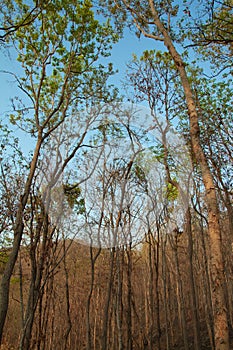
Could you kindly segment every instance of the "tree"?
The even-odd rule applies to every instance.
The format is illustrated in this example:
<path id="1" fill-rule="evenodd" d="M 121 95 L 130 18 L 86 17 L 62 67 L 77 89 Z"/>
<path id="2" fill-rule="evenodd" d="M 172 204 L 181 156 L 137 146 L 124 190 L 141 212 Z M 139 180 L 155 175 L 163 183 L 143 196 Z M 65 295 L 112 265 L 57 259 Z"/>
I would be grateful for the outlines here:
<path id="1" fill-rule="evenodd" d="M 219 212 L 216 189 L 211 171 L 206 157 L 201 144 L 198 108 L 193 95 L 192 83 L 187 74 L 185 60 L 175 47 L 175 42 L 179 40 L 179 33 L 175 33 L 175 24 L 173 24 L 173 20 L 177 13 L 178 7 L 173 6 L 171 1 L 162 2 L 150 0 L 139 3 L 137 1 L 129 2 L 124 0 L 120 1 L 109 2 L 109 7 L 112 14 L 116 19 L 116 13 L 118 21 L 122 27 L 123 22 L 119 22 L 122 18 L 127 20 L 136 27 L 136 31 L 149 38 L 156 40 L 162 41 L 170 54 L 173 60 L 180 77 L 180 81 L 182 85 L 186 101 L 187 110 L 189 117 L 189 129 L 193 155 L 197 163 L 200 167 L 205 191 L 205 198 L 208 211 L 208 223 L 210 243 L 212 286 L 212 294 L 214 323 L 215 343 L 216 349 L 229 349 L 229 340 L 228 323 L 226 311 L 226 305 L 224 293 L 224 270 L 222 253 L 221 248 L 221 233 Z"/>
<path id="2" fill-rule="evenodd" d="M 197 53 L 201 53 L 203 58 L 212 63 L 212 68 L 219 73 L 225 70 L 232 72 L 233 42 L 232 38 L 233 22 L 232 18 L 233 8 L 233 4 L 231 0 L 225 0 L 221 1 L 201 1 L 199 4 L 199 10 L 197 11 L 191 10 L 189 18 L 185 22 L 185 27 L 183 30 L 184 37 L 189 37 L 192 41 L 192 43 L 188 45 L 193 47 Z"/>
<path id="3" fill-rule="evenodd" d="M 192 194 L 192 182 L 191 175 L 192 171 L 191 160 L 189 157 L 189 148 L 183 145 L 182 149 L 179 153 L 179 144 L 175 145 L 175 140 L 169 140 L 169 133 L 171 128 L 176 122 L 176 118 L 181 119 L 181 112 L 183 108 L 183 100 L 182 91 L 179 90 L 178 74 L 173 62 L 169 53 L 165 53 L 150 51 L 145 51 L 142 57 L 138 59 L 135 57 L 129 67 L 128 75 L 136 96 L 139 101 L 147 101 L 150 107 L 154 122 L 159 132 L 162 143 L 158 158 L 166 170 L 167 194 L 167 199 L 174 204 L 180 195 L 183 208 L 183 218 L 173 218 L 177 223 L 174 232 L 179 232 L 183 231 L 188 237 L 189 270 L 190 286 L 190 293 L 192 304 L 192 309 L 195 345 L 195 349 L 199 349 L 201 343 L 200 338 L 199 322 L 198 322 L 196 297 L 193 268 L 193 244 L 190 206 L 191 206 L 190 198 Z M 180 292 L 178 296 L 181 301 L 183 297 L 182 288 L 182 281 L 180 275 L 176 244 L 170 240 L 174 248 L 176 269 L 178 280 L 178 284 Z M 182 314 L 182 325 L 185 348 L 188 346 L 184 312 L 184 303 L 180 302 Z M 157 235 L 159 240 L 161 227 L 158 223 L 157 228 Z M 178 204 L 173 210 L 178 212 Z M 155 275 L 158 276 L 158 267 Z M 167 211 L 170 209 L 167 203 Z M 165 230 L 169 232 L 169 226 Z M 177 222 L 183 221 L 182 225 Z M 159 254 L 156 259 L 159 260 Z M 156 248 L 158 253 L 159 247 Z M 185 150 L 187 154 L 184 156 Z"/>
<path id="4" fill-rule="evenodd" d="M 0 6 L 1 13 L 0 42 L 4 44 L 5 43 L 10 42 L 10 36 L 14 34 L 17 30 L 23 27 L 30 25 L 34 21 L 35 21 L 38 16 L 41 12 L 44 7 L 48 5 L 49 1 L 47 2 L 40 3 L 40 1 L 33 1 L 30 5 L 32 6 L 24 6 L 22 3 L 3 1 Z"/>
<path id="5" fill-rule="evenodd" d="M 1 279 L 0 292 L 0 340 L 2 339 L 3 329 L 8 308 L 10 279 L 16 262 L 24 230 L 24 213 L 29 197 L 34 177 L 38 168 L 39 159 L 43 156 L 44 148 L 49 141 L 51 134 L 63 124 L 69 116 L 79 123 L 76 118 L 77 112 L 82 105 L 93 104 L 98 100 L 111 98 L 106 83 L 108 77 L 112 74 L 112 65 L 107 68 L 97 62 L 100 57 L 107 57 L 112 41 L 116 41 L 117 37 L 111 29 L 109 23 L 101 24 L 94 18 L 91 2 L 87 0 L 82 3 L 75 3 L 68 1 L 53 0 L 46 3 L 27 26 L 16 25 L 10 39 L 18 54 L 18 60 L 23 71 L 22 77 L 13 74 L 21 91 L 24 95 L 23 100 L 18 99 L 18 103 L 13 102 L 13 112 L 10 117 L 12 124 L 18 126 L 32 136 L 34 147 L 33 154 L 22 192 L 18 197 L 18 205 L 13 230 L 14 236 L 11 251 Z M 83 140 L 86 130 L 61 166 L 63 170 L 75 154 Z M 30 7 L 27 2 L 18 2 L 19 14 L 31 13 Z M 8 3 L 6 11 L 14 8 L 14 2 Z M 10 13 L 6 12 L 5 17 L 9 21 Z M 16 23 L 19 19 L 16 14 Z"/>

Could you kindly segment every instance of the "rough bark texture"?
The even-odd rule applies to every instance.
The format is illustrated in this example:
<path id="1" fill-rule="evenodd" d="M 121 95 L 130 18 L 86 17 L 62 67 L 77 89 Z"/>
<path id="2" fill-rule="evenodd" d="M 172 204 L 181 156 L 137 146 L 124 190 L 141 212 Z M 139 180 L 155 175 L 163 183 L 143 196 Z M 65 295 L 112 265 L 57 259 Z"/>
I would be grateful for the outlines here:
<path id="1" fill-rule="evenodd" d="M 196 160 L 201 169 L 203 182 L 205 187 L 205 197 L 208 210 L 208 223 L 210 242 L 211 262 L 212 294 L 214 322 L 215 344 L 216 350 L 225 350 L 229 349 L 229 337 L 226 307 L 224 292 L 224 274 L 223 261 L 221 249 L 221 236 L 219 220 L 219 214 L 215 188 L 213 178 L 208 165 L 207 160 L 201 146 L 200 137 L 200 133 L 198 121 L 198 116 L 190 84 L 187 75 L 184 62 L 174 46 L 169 34 L 160 19 L 154 5 L 153 0 L 148 0 L 153 17 L 154 23 L 164 38 L 164 43 L 172 57 L 180 75 L 181 81 L 185 95 L 189 115 L 190 125 L 190 133 L 193 153 Z"/>

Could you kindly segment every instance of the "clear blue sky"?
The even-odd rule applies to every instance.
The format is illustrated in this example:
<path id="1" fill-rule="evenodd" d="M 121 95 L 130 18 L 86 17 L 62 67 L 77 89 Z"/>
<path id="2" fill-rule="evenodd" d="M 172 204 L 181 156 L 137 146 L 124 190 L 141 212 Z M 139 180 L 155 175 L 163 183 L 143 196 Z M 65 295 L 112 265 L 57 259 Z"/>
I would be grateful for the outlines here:
<path id="1" fill-rule="evenodd" d="M 110 61 L 114 62 L 114 67 L 118 69 L 120 72 L 113 77 L 113 81 L 118 85 L 121 80 L 124 80 L 126 71 L 126 66 L 132 58 L 132 55 L 135 54 L 139 56 L 146 50 L 153 50 L 151 49 L 163 50 L 164 46 L 161 42 L 157 42 L 154 40 L 142 37 L 138 39 L 135 34 L 127 30 L 123 39 L 121 39 L 118 43 L 114 45 L 111 56 Z"/>
<path id="2" fill-rule="evenodd" d="M 157 42 L 151 39 L 147 39 L 143 37 L 139 40 L 136 35 L 128 30 L 126 30 L 124 38 L 114 45 L 111 54 L 111 56 L 104 60 L 103 64 L 107 62 L 112 62 L 115 70 L 119 70 L 114 76 L 110 78 L 109 83 L 113 84 L 121 90 L 121 85 L 125 78 L 126 70 L 126 66 L 132 58 L 132 54 L 141 55 L 144 50 L 155 49 L 161 50 L 163 47 L 162 43 Z M 0 105 L 0 119 L 4 124 L 8 123 L 8 119 L 7 114 L 10 113 L 12 108 L 10 100 L 16 96 L 24 96 L 22 92 L 17 88 L 17 84 L 14 77 L 1 71 L 8 71 L 16 73 L 20 73 L 21 68 L 14 51 L 10 49 L 8 51 L 3 49 L 4 50 L 0 50 L 0 80 L 1 84 Z M 31 142 L 28 143 L 28 140 L 23 137 L 21 132 L 17 132 L 17 136 L 20 138 L 23 149 L 26 150 Z"/>
<path id="3" fill-rule="evenodd" d="M 139 39 L 132 33 L 127 30 L 125 37 L 113 46 L 111 57 L 106 61 L 113 62 L 115 71 L 117 68 L 118 72 L 111 80 L 111 83 L 115 83 L 119 88 L 122 80 L 123 81 L 125 76 L 126 68 L 126 64 L 131 60 L 133 52 L 139 56 L 140 56 L 144 50 L 151 49 L 162 49 L 163 45 L 151 39 L 147 39 L 143 38 Z M 3 117 L 3 114 L 10 109 L 10 99 L 19 93 L 13 77 L 4 73 L 0 73 L 1 84 L 0 105 L 0 109 L 1 117 Z M 8 54 L 5 50 L 0 50 L 0 70 L 3 71 L 3 70 L 10 71 L 15 73 L 20 72 L 20 64 L 16 61 L 16 57 L 13 55 L 11 49 Z"/>

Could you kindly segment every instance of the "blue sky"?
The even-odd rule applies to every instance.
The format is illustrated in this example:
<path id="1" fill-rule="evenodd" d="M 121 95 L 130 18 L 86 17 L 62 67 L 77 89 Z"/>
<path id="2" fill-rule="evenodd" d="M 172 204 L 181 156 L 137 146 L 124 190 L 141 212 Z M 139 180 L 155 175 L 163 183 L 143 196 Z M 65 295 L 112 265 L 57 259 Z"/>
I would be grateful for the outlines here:
<path id="1" fill-rule="evenodd" d="M 111 83 L 116 84 L 120 89 L 121 83 L 124 79 L 126 71 L 126 65 L 131 59 L 133 53 L 140 56 L 144 50 L 151 49 L 162 49 L 163 45 L 160 43 L 150 39 L 143 38 L 139 39 L 132 33 L 127 30 L 125 37 L 113 46 L 111 57 L 106 61 L 113 62 L 114 68 L 118 70 L 118 73 L 111 79 Z M 19 93 L 13 77 L 1 72 L 0 74 L 1 84 L 0 104 L 0 108 L 1 118 L 10 108 L 10 99 Z M 5 50 L 0 50 L 0 70 L 3 71 L 4 70 L 14 72 L 16 73 L 20 71 L 20 65 L 17 61 L 15 56 L 11 49 L 8 54 Z"/>
<path id="2" fill-rule="evenodd" d="M 114 67 L 120 71 L 113 79 L 118 86 L 119 80 L 123 80 L 125 76 L 127 63 L 132 59 L 132 55 L 135 54 L 139 56 L 146 50 L 150 50 L 154 49 L 161 50 L 165 47 L 163 44 L 154 40 L 142 37 L 138 39 L 135 34 L 127 30 L 123 39 L 121 39 L 118 43 L 114 45 L 111 56 L 110 61 L 114 62 Z"/>
<path id="3" fill-rule="evenodd" d="M 112 62 L 114 69 L 119 71 L 114 76 L 110 78 L 109 83 L 114 84 L 121 92 L 121 87 L 126 75 L 127 63 L 129 63 L 133 54 L 140 56 L 144 50 L 157 49 L 161 50 L 163 47 L 162 43 L 142 37 L 138 39 L 135 34 L 126 29 L 124 38 L 120 40 L 117 44 L 114 44 L 111 54 L 111 56 L 104 60 L 103 64 L 107 62 Z M 7 71 L 16 73 L 20 73 L 21 68 L 14 50 L 10 48 L 8 51 L 3 49 L 4 50 L 0 50 L 0 79 L 1 84 L 0 105 L 0 120 L 5 124 L 9 123 L 7 115 L 12 111 L 11 102 L 10 100 L 16 96 L 22 96 L 24 99 L 22 91 L 18 88 L 14 77 L 2 71 Z M 27 140 L 31 137 L 29 136 L 25 137 L 21 131 L 17 131 L 16 134 L 20 139 L 23 150 L 26 151 L 32 143 Z"/>

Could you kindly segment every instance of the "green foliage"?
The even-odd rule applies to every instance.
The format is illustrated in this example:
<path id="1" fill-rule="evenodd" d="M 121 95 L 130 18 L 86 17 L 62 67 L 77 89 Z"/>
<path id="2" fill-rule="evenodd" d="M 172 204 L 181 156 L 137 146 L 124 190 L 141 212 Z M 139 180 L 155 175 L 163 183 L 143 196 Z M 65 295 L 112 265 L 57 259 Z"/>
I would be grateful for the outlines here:
<path id="1" fill-rule="evenodd" d="M 184 47 L 186 44 L 187 52 L 193 53 L 190 47 L 194 48 L 196 54 L 198 54 L 200 61 L 206 60 L 207 62 L 211 63 L 211 69 L 216 73 L 226 69 L 232 73 L 233 44 L 232 46 L 233 18 L 233 5 L 232 1 L 226 0 L 221 1 L 201 0 L 195 1 L 190 9 L 188 3 L 183 17 L 177 21 L 180 29 L 179 36 L 180 37 L 179 41 Z M 197 2 L 198 10 L 194 9 Z"/>
<path id="2" fill-rule="evenodd" d="M 136 164 L 134 168 L 135 174 L 140 184 L 141 183 L 145 183 L 146 181 L 146 176 L 144 171 L 140 165 Z"/>
<path id="3" fill-rule="evenodd" d="M 176 88 L 180 84 L 176 67 L 169 53 L 155 50 L 145 50 L 140 58 L 135 55 L 133 56 L 133 60 L 129 65 L 128 76 L 129 82 L 134 90 L 134 97 L 137 102 L 147 101 L 151 109 L 156 116 L 161 116 L 169 125 L 170 121 L 177 116 L 180 108 L 180 104 L 183 104 L 184 99 L 183 94 L 180 94 L 181 89 Z M 162 125 L 157 125 L 158 128 L 162 128 Z"/>
<path id="4" fill-rule="evenodd" d="M 20 277 L 12 276 L 11 279 L 10 284 L 11 282 L 11 285 L 19 284 L 20 282 Z"/>
<path id="5" fill-rule="evenodd" d="M 3 250 L 1 250 L 0 253 L 0 262 L 1 264 L 5 264 L 8 260 L 9 256 L 9 253 L 7 251 Z"/>
<path id="6" fill-rule="evenodd" d="M 163 144 L 162 146 L 161 144 L 156 147 L 152 147 L 152 149 L 151 149 L 153 153 L 156 160 L 161 163 L 164 163 L 164 156 L 165 156 Z"/>
<path id="7" fill-rule="evenodd" d="M 167 200 L 172 202 L 176 200 L 178 198 L 179 192 L 177 188 L 172 184 L 169 182 L 168 184 L 167 182 L 166 191 L 166 196 Z"/>
<path id="8" fill-rule="evenodd" d="M 110 0 L 106 1 L 102 0 L 97 1 L 101 6 L 101 12 L 107 17 L 109 17 L 109 13 L 113 20 L 117 31 L 122 36 L 124 31 L 125 26 L 129 26 L 132 31 L 136 31 L 135 32 L 139 39 L 142 34 L 139 27 L 144 31 L 152 35 L 159 36 L 160 34 L 156 27 L 152 25 L 153 23 L 153 15 L 147 0 L 137 1 L 139 0 L 133 0 L 129 2 L 123 1 L 114 1 Z M 178 13 L 179 9 L 179 5 L 170 0 L 163 1 L 157 0 L 153 2 L 155 7 L 161 19 L 170 32 L 172 29 L 170 25 L 167 26 L 167 23 L 173 19 Z M 138 26 L 135 26 L 135 22 L 137 22 Z"/>
<path id="9" fill-rule="evenodd" d="M 112 64 L 105 66 L 97 62 L 100 58 L 109 56 L 112 43 L 117 41 L 118 37 L 114 32 L 108 19 L 104 24 L 97 21 L 92 8 L 92 2 L 88 0 L 75 2 L 71 1 L 52 0 L 41 3 L 37 10 L 36 15 L 28 25 L 20 26 L 14 30 L 9 38 L 17 49 L 19 62 L 24 72 L 23 77 L 17 77 L 18 84 L 28 101 L 22 101 L 18 99 L 17 104 L 13 102 L 14 113 L 10 117 L 11 123 L 19 125 L 28 132 L 35 131 L 41 127 L 45 130 L 55 127 L 70 113 L 74 114 L 77 109 L 84 103 L 98 101 L 106 101 L 113 98 L 114 93 L 107 84 L 108 77 L 114 73 Z M 35 2 L 22 1 L 10 2 L 13 8 L 12 16 L 15 23 L 19 23 L 25 14 L 31 12 Z M 7 9 L 3 15 L 5 22 L 9 21 Z M 8 4 L 8 10 L 12 7 Z"/>
<path id="10" fill-rule="evenodd" d="M 7 250 L 3 249 L 1 250 L 0 251 L 0 273 L 3 273 L 5 266 L 5 265 L 7 262 L 9 258 L 9 252 Z"/>
<path id="11" fill-rule="evenodd" d="M 81 197 L 81 191 L 80 187 L 76 184 L 71 184 L 67 183 L 63 185 L 64 194 L 70 207 L 70 208 L 75 210 L 77 214 L 81 214 L 85 213 L 85 201 L 83 197 Z"/>

